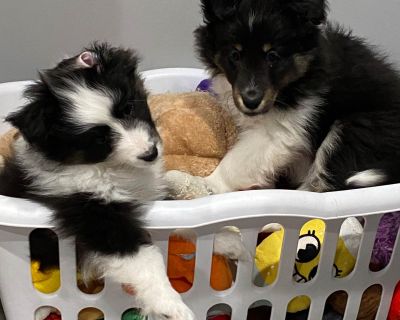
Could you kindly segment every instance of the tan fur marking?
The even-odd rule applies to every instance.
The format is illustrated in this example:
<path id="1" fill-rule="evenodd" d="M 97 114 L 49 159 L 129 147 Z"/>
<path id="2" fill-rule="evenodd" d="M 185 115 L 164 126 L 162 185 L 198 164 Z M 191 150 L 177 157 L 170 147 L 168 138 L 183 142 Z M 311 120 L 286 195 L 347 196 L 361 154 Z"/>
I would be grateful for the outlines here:
<path id="1" fill-rule="evenodd" d="M 312 56 L 310 55 L 299 55 L 299 54 L 294 56 L 294 62 L 298 72 L 299 77 L 300 76 L 304 75 L 307 71 L 312 60 Z"/>
<path id="2" fill-rule="evenodd" d="M 271 102 L 275 102 L 275 98 L 276 99 L 278 95 L 278 91 L 277 91 L 273 89 L 267 89 L 264 95 L 264 97 L 260 105 L 264 105 L 263 106 Z"/>

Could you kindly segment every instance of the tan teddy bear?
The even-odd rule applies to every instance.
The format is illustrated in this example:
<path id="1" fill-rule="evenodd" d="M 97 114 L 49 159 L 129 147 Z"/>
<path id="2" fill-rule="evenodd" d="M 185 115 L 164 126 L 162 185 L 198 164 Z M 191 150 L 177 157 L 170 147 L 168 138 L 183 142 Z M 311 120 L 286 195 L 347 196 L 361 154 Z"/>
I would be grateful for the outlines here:
<path id="1" fill-rule="evenodd" d="M 166 170 L 178 170 L 186 172 L 192 175 L 204 177 L 212 173 L 228 150 L 234 143 L 236 136 L 236 131 L 234 123 L 224 110 L 220 107 L 215 99 L 207 93 L 195 92 L 194 93 L 172 94 L 163 94 L 151 96 L 149 100 L 149 104 L 152 115 L 164 143 L 164 158 Z"/>
<path id="2" fill-rule="evenodd" d="M 17 138 L 19 134 L 18 130 L 17 130 L 13 128 L 6 133 L 4 135 L 0 136 L 0 167 L 2 167 L 6 158 L 12 155 L 12 142 Z"/>

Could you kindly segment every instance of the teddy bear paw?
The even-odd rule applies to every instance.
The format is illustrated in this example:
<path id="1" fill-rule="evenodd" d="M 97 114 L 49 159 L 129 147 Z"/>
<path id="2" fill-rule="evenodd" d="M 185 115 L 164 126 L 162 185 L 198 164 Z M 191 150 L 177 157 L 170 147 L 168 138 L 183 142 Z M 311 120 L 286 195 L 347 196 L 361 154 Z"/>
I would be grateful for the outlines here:
<path id="1" fill-rule="evenodd" d="M 169 187 L 169 195 L 174 199 L 184 200 L 198 198 L 206 196 L 213 194 L 205 182 L 204 178 L 200 177 L 193 176 L 187 173 L 175 170 L 166 172 L 166 177 L 167 183 Z"/>

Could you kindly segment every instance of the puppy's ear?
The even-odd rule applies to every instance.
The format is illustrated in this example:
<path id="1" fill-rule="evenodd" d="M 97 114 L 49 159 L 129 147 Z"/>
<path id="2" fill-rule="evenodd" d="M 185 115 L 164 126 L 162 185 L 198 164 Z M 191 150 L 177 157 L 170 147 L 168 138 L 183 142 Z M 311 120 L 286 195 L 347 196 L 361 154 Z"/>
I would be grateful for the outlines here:
<path id="1" fill-rule="evenodd" d="M 39 144 L 45 141 L 49 133 L 55 111 L 54 106 L 56 102 L 56 99 L 50 91 L 46 84 L 43 82 L 38 82 L 29 87 L 25 92 L 25 96 L 30 100 L 30 102 L 17 111 L 10 114 L 5 120 L 18 129 L 27 141 L 32 144 Z"/>
<path id="2" fill-rule="evenodd" d="M 305 21 L 311 22 L 315 25 L 319 25 L 325 22 L 328 10 L 328 6 L 326 0 L 288 0 L 286 8 L 288 12 L 297 16 L 300 20 Z"/>
<path id="3" fill-rule="evenodd" d="M 206 23 L 210 22 L 221 21 L 235 14 L 236 9 L 240 2 L 240 0 L 201 0 L 204 19 Z"/>
<path id="4" fill-rule="evenodd" d="M 90 51 L 85 51 L 76 57 L 75 62 L 77 66 L 77 67 L 84 68 L 92 68 L 98 64 L 97 58 L 95 53 Z"/>

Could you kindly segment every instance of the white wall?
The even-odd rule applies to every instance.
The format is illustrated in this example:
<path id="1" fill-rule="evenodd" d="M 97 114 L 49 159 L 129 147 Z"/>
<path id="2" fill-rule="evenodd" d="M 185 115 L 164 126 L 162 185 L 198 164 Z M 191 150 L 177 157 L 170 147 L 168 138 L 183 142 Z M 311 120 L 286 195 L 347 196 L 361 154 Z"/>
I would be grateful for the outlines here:
<path id="1" fill-rule="evenodd" d="M 198 0 L 0 0 L 0 82 L 36 78 L 36 70 L 50 66 L 66 54 L 73 54 L 94 39 L 105 40 L 113 43 L 138 48 L 143 57 L 142 69 L 173 66 L 200 66 L 193 51 L 193 41 L 192 32 L 201 20 Z M 331 11 L 334 19 L 353 26 L 356 34 L 369 37 L 373 43 L 383 45 L 396 61 L 400 63 L 400 0 L 332 0 Z"/>

